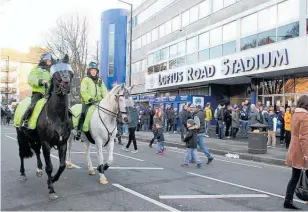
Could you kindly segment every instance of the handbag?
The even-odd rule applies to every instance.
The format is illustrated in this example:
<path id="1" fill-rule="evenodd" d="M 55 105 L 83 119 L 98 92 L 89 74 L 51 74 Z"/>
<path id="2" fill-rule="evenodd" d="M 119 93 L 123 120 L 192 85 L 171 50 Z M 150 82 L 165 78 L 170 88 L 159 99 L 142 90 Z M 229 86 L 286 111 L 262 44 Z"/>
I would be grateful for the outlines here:
<path id="1" fill-rule="evenodd" d="M 300 177 L 296 187 L 295 192 L 296 196 L 301 200 L 306 201 L 308 201 L 308 179 L 306 173 L 306 169 L 302 169 Z"/>

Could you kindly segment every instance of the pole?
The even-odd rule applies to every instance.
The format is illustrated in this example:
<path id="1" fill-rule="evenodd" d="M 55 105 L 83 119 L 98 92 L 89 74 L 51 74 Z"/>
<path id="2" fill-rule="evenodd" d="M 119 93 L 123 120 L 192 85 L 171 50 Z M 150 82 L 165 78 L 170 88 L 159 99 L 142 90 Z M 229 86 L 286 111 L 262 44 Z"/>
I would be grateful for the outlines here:
<path id="1" fill-rule="evenodd" d="M 132 24 L 133 16 L 132 14 L 133 10 L 133 6 L 134 5 L 130 4 L 130 9 L 131 7 L 130 14 L 130 59 L 129 63 L 130 67 L 129 74 L 129 86 L 131 86 L 131 82 L 132 68 L 132 26 L 133 28 Z"/>
<path id="2" fill-rule="evenodd" d="M 7 76 L 7 83 L 6 81 L 7 86 L 5 87 L 7 87 L 6 96 L 7 101 L 7 105 L 9 105 L 9 68 L 10 70 L 9 65 L 9 56 L 7 56 L 7 62 L 6 66 Z"/>

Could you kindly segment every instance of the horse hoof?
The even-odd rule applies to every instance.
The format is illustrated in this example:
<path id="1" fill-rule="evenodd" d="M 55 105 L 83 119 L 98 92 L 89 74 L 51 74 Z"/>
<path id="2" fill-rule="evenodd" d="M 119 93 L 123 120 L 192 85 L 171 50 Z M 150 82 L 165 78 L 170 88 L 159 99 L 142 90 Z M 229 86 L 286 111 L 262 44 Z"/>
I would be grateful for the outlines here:
<path id="1" fill-rule="evenodd" d="M 49 197 L 50 200 L 54 200 L 58 198 L 59 197 L 55 194 L 57 193 L 51 193 L 50 192 Z"/>
<path id="2" fill-rule="evenodd" d="M 105 172 L 109 167 L 110 166 L 106 163 L 107 164 L 104 164 L 103 168 Z"/>
<path id="3" fill-rule="evenodd" d="M 67 163 L 66 167 L 69 169 L 72 169 L 73 167 L 74 166 L 70 163 Z"/>
<path id="4" fill-rule="evenodd" d="M 93 169 L 89 170 L 89 175 L 95 175 L 95 171 L 96 170 Z"/>
<path id="5" fill-rule="evenodd" d="M 41 170 L 37 170 L 36 173 L 37 178 L 38 177 L 42 177 L 43 173 L 43 171 Z"/>
<path id="6" fill-rule="evenodd" d="M 21 175 L 20 177 L 20 181 L 23 182 L 27 181 L 27 179 L 26 175 Z"/>
<path id="7" fill-rule="evenodd" d="M 107 179 L 103 178 L 100 179 L 100 184 L 107 185 L 105 184 L 109 184 L 108 183 Z"/>

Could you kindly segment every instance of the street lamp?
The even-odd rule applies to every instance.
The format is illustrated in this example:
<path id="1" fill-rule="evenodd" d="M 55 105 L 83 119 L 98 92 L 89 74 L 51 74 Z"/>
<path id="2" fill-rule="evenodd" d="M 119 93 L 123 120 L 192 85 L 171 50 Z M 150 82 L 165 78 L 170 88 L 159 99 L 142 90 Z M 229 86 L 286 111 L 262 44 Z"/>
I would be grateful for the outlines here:
<path id="1" fill-rule="evenodd" d="M 131 86 L 131 81 L 132 65 L 132 21 L 133 17 L 132 16 L 133 8 L 133 4 L 120 0 L 117 1 L 119 1 L 130 6 L 130 53 L 129 68 L 130 66 L 129 71 L 129 86 Z"/>

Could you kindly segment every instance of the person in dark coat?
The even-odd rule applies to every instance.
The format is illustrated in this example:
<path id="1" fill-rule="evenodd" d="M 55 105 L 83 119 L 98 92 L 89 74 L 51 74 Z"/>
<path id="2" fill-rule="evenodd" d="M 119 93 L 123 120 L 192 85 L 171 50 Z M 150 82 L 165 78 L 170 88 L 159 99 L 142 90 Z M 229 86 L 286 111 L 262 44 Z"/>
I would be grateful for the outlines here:
<path id="1" fill-rule="evenodd" d="M 225 120 L 225 109 L 226 111 L 224 103 L 220 103 L 220 108 L 217 113 L 217 119 L 219 127 L 219 131 L 218 135 L 219 139 L 223 139 L 224 137 Z"/>
<path id="2" fill-rule="evenodd" d="M 187 125 L 186 127 L 187 120 L 191 118 L 191 114 L 188 110 L 188 106 L 186 105 L 184 105 L 182 110 L 179 115 L 181 123 L 181 138 L 183 142 L 184 138 L 185 133 L 186 135 L 187 129 Z"/>
<path id="3" fill-rule="evenodd" d="M 129 113 L 128 120 L 129 118 L 128 122 L 129 140 L 125 148 L 122 149 L 129 152 L 129 147 L 131 143 L 132 141 L 135 149 L 131 152 L 134 153 L 138 153 L 136 140 L 135 133 L 137 127 L 138 121 L 138 114 L 137 110 L 134 106 L 134 104 L 132 100 L 131 103 L 128 107 L 128 115 Z"/>
<path id="4" fill-rule="evenodd" d="M 172 108 L 171 109 L 171 105 L 168 104 L 167 108 L 165 114 L 166 112 L 167 127 L 166 131 L 169 132 L 172 130 L 174 117 L 174 112 Z"/>
<path id="5" fill-rule="evenodd" d="M 116 137 L 118 140 L 119 145 L 123 145 L 121 138 L 121 137 L 123 133 L 123 129 L 122 131 L 123 127 L 122 117 L 121 113 L 118 113 L 116 121 L 117 121 L 117 132 Z M 116 143 L 116 138 L 115 141 Z"/>
<path id="6" fill-rule="evenodd" d="M 144 116 L 142 111 L 140 111 L 139 114 L 138 122 L 137 131 L 143 130 L 142 129 L 142 128 L 144 121 Z"/>
<path id="7" fill-rule="evenodd" d="M 184 164 L 181 165 L 184 167 L 189 167 L 189 163 L 191 159 L 191 155 L 192 156 L 194 157 L 192 159 L 196 161 L 197 163 L 197 168 L 201 168 L 201 162 L 197 152 L 197 142 L 198 138 L 197 133 L 199 126 L 194 123 L 196 122 L 192 119 L 188 119 L 186 125 L 188 129 L 187 133 L 184 139 L 183 140 L 184 143 L 186 143 L 186 151 L 184 160 Z"/>
<path id="8" fill-rule="evenodd" d="M 144 109 L 143 113 L 144 117 L 144 121 L 143 128 L 144 131 L 148 131 L 149 129 L 150 119 L 151 115 L 151 111 L 147 105 Z"/>
<path id="9" fill-rule="evenodd" d="M 237 105 L 234 105 L 233 108 L 232 115 L 231 113 L 232 119 L 232 128 L 231 132 L 232 130 L 231 136 L 232 134 L 232 139 L 235 139 L 237 132 L 238 132 L 240 123 L 239 118 L 239 109 Z"/>
<path id="10" fill-rule="evenodd" d="M 177 111 L 177 108 L 174 108 L 174 112 L 173 123 L 173 129 L 174 133 L 177 133 L 177 128 L 179 117 L 179 115 Z"/>
<path id="11" fill-rule="evenodd" d="M 225 126 L 226 124 L 225 136 L 226 138 L 230 138 L 230 128 L 232 124 L 232 118 L 231 116 L 232 112 L 230 104 L 227 108 L 226 110 L 225 108 Z"/>

